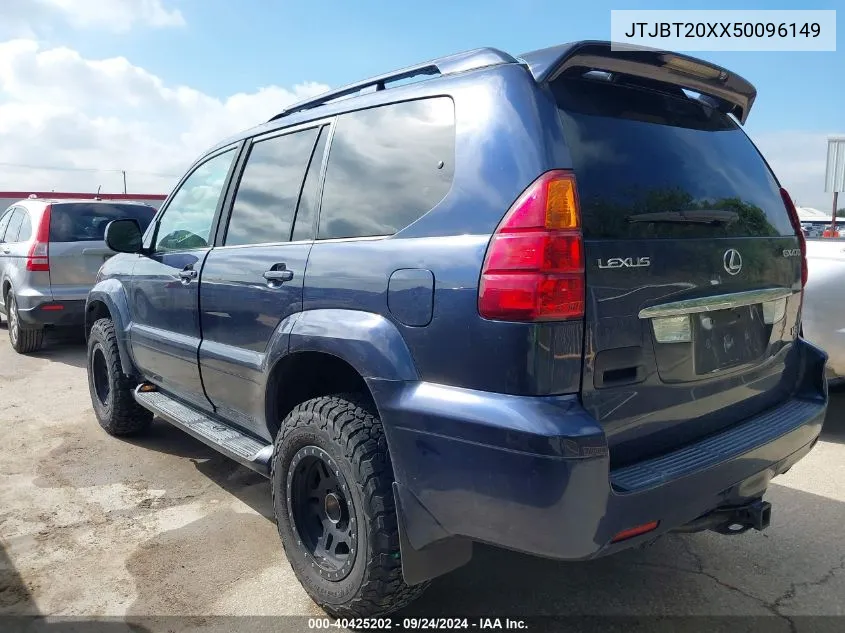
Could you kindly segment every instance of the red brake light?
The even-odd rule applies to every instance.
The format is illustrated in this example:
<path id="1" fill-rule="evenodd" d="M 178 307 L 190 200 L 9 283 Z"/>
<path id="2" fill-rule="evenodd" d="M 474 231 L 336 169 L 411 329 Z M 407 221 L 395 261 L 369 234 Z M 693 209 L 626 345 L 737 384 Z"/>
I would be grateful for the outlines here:
<path id="1" fill-rule="evenodd" d="M 485 318 L 515 321 L 543 321 L 582 318 L 584 314 L 584 256 L 575 176 L 569 171 L 557 170 L 545 173 L 530 185 L 511 207 L 498 227 L 488 247 L 481 275 L 478 303 L 480 314 Z"/>
<path id="2" fill-rule="evenodd" d="M 799 246 L 801 253 L 801 274 L 802 288 L 806 286 L 808 275 L 807 258 L 806 239 L 800 223 L 800 219 L 791 197 L 785 189 L 781 187 L 780 192 L 794 230 L 798 236 Z"/>
<path id="3" fill-rule="evenodd" d="M 47 205 L 42 214 L 36 233 L 35 238 L 28 252 L 26 263 L 26 269 L 29 271 L 50 271 L 49 258 L 49 242 L 51 211 L 51 205 Z"/>

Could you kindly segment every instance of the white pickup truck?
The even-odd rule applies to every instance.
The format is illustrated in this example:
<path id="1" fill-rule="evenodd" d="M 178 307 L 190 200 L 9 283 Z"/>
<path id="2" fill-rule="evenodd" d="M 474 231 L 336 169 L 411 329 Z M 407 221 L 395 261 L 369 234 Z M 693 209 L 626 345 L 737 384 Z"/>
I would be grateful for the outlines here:
<path id="1" fill-rule="evenodd" d="M 829 354 L 828 374 L 831 381 L 845 380 L 845 239 L 807 239 L 808 279 L 804 295 L 802 324 L 804 338 L 824 349 Z"/>

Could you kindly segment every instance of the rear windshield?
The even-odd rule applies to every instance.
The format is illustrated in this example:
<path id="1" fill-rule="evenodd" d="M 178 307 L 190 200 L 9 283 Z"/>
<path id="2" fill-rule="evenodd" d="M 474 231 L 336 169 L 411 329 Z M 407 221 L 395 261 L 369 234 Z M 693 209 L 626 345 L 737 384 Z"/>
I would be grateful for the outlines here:
<path id="1" fill-rule="evenodd" d="M 113 220 L 130 218 L 137 220 L 143 232 L 152 220 L 156 210 L 149 206 L 137 204 L 117 204 L 98 202 L 90 203 L 67 203 L 53 204 L 51 209 L 50 226 L 50 242 L 103 241 L 106 225 Z"/>
<path id="2" fill-rule="evenodd" d="M 577 179 L 585 237 L 616 239 L 795 235 L 776 182 L 761 156 L 732 118 L 678 89 L 675 93 L 581 78 L 559 80 L 552 85 L 558 104 Z"/>

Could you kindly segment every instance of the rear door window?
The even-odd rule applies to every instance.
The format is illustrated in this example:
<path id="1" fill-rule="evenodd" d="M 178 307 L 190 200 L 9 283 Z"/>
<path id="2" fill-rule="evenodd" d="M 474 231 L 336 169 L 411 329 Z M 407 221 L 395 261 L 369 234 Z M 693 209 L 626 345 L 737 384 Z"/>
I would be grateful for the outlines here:
<path id="1" fill-rule="evenodd" d="M 224 244 L 228 246 L 285 242 L 290 240 L 296 208 L 306 171 L 318 133 L 318 127 L 254 142 L 238 185 Z"/>
<path id="2" fill-rule="evenodd" d="M 329 128 L 325 126 L 321 131 L 317 144 L 313 152 L 297 209 L 292 236 L 293 241 L 313 239 L 315 228 L 314 223 L 315 215 L 319 200 L 319 194 L 320 176 Z"/>
<path id="3" fill-rule="evenodd" d="M 551 85 L 559 106 L 577 180 L 585 238 L 619 239 L 794 235 L 793 231 L 775 179 L 757 150 L 733 119 L 679 89 L 670 92 L 588 79 L 561 79 Z"/>
<path id="4" fill-rule="evenodd" d="M 437 97 L 382 106 L 339 116 L 331 143 L 321 203 L 318 239 L 391 235 L 408 226 L 430 210 L 447 194 L 452 182 L 454 171 L 455 139 L 454 106 L 449 97 Z"/>
<path id="5" fill-rule="evenodd" d="M 50 242 L 103 241 L 106 226 L 114 219 L 135 219 L 139 224 L 143 233 L 150 223 L 156 210 L 146 205 L 99 202 L 77 202 L 73 203 L 53 203 L 51 208 L 50 227 Z"/>

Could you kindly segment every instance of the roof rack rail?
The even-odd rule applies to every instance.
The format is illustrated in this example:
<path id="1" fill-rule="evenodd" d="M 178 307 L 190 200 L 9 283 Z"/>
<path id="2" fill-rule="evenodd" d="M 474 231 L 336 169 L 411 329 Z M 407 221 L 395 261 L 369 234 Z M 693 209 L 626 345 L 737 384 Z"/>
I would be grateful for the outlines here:
<path id="1" fill-rule="evenodd" d="M 388 84 L 419 76 L 432 75 L 446 75 L 500 64 L 517 63 L 517 59 L 506 53 L 494 48 L 480 48 L 439 58 L 420 64 L 408 67 L 354 83 L 322 94 L 310 99 L 295 103 L 271 118 L 268 122 L 276 120 L 294 113 L 317 107 L 338 99 L 358 93 L 367 88 L 375 86 L 376 91 L 384 90 Z"/>

